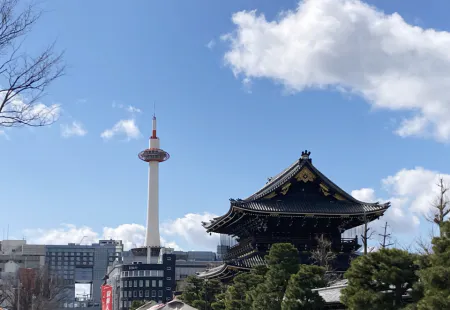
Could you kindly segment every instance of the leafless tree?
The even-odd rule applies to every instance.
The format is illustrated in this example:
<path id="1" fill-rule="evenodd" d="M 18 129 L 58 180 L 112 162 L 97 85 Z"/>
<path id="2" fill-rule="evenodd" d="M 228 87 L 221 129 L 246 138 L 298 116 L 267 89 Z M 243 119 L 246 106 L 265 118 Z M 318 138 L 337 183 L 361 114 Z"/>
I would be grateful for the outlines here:
<path id="1" fill-rule="evenodd" d="M 336 254 L 333 252 L 332 247 L 332 242 L 325 238 L 323 234 L 321 236 L 317 238 L 317 246 L 311 253 L 311 258 L 314 262 L 316 264 L 319 266 L 324 267 L 326 271 L 331 271 L 332 263 L 336 257 Z"/>
<path id="2" fill-rule="evenodd" d="M 439 189 L 439 193 L 434 200 L 431 205 L 431 210 L 425 217 L 428 221 L 436 224 L 439 228 L 439 234 L 442 238 L 442 234 L 440 230 L 440 224 L 444 221 L 446 216 L 450 213 L 450 201 L 447 193 L 450 188 L 444 181 L 441 176 L 437 185 Z"/>
<path id="3" fill-rule="evenodd" d="M 24 6 L 20 0 L 0 0 L 0 123 L 0 127 L 14 127 L 26 125 L 31 126 L 44 126 L 53 123 L 58 117 L 59 106 L 46 106 L 39 102 L 46 89 L 52 82 L 63 74 L 65 67 L 62 60 L 64 54 L 55 52 L 54 44 L 48 45 L 39 55 L 32 56 L 26 53 L 21 46 L 25 35 L 29 33 L 41 16 L 41 12 L 33 5 Z"/>
<path id="4" fill-rule="evenodd" d="M 415 251 L 420 254 L 423 255 L 428 255 L 433 253 L 432 244 L 432 239 L 436 236 L 435 234 L 434 227 L 431 227 L 430 231 L 426 237 L 421 236 L 416 239 L 415 242 Z"/>
<path id="5" fill-rule="evenodd" d="M 380 243 L 380 247 L 382 248 L 386 248 L 390 246 L 394 245 L 394 243 L 389 241 L 391 241 L 391 233 L 388 232 L 388 227 L 389 227 L 387 222 L 385 222 L 384 231 L 384 233 L 379 235 L 382 239 L 382 241 Z"/>
<path id="6" fill-rule="evenodd" d="M 368 252 L 368 244 L 369 240 L 371 240 L 373 235 L 375 232 L 373 229 L 368 226 L 368 221 L 366 217 L 365 218 L 363 226 L 363 232 L 361 235 L 361 240 L 363 244 L 363 253 L 366 255 Z"/>
<path id="7" fill-rule="evenodd" d="M 26 273 L 19 273 L 4 277 L 0 281 L 0 305 L 13 309 L 19 309 L 40 310 L 48 310 L 57 308 L 62 303 L 68 300 L 70 291 L 61 278 L 50 275 L 47 267 L 42 267 L 40 270 L 26 269 Z"/>

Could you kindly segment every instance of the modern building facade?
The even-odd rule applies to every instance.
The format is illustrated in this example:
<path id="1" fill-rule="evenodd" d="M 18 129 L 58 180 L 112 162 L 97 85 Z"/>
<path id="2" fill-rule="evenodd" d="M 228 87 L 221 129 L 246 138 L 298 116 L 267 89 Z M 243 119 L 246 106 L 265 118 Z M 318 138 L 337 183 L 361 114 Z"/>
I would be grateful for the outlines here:
<path id="1" fill-rule="evenodd" d="M 128 310 L 134 300 L 156 301 L 158 303 L 164 303 L 171 300 L 176 287 L 175 273 L 176 267 L 175 265 L 176 257 L 172 250 L 167 248 L 161 248 L 158 260 L 153 263 L 147 263 L 147 254 L 140 248 L 124 252 L 123 264 L 117 263 L 108 268 L 107 283 L 112 286 L 113 292 L 113 310 Z"/>
<path id="2" fill-rule="evenodd" d="M 51 274 L 59 276 L 67 286 L 73 297 L 73 303 L 78 301 L 75 297 L 75 284 L 90 284 L 90 289 L 89 296 L 85 302 L 90 304 L 99 305 L 101 301 L 101 286 L 107 273 L 107 267 L 116 262 L 121 262 L 123 247 L 122 241 L 118 240 L 100 240 L 99 243 L 95 243 L 91 245 L 83 245 L 71 243 L 67 245 L 46 245 L 46 263 Z M 70 305 L 72 301 L 68 301 Z"/>

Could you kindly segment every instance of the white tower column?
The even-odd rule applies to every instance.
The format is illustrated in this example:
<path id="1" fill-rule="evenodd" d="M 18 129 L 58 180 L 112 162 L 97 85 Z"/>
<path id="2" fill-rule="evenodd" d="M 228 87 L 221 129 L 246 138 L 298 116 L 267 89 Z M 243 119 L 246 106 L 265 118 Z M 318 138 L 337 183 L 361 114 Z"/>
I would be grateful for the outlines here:
<path id="1" fill-rule="evenodd" d="M 149 163 L 148 186 L 147 222 L 145 242 L 145 247 L 147 247 L 147 257 L 150 258 L 151 248 L 154 248 L 154 253 L 159 253 L 159 250 L 155 249 L 161 247 L 159 229 L 159 164 L 169 159 L 170 155 L 160 148 L 160 141 L 156 133 L 156 118 L 154 115 L 152 123 L 153 125 L 152 135 L 149 142 L 149 148 L 139 153 L 139 158 L 144 161 Z"/>
<path id="2" fill-rule="evenodd" d="M 155 161 L 150 161 L 149 164 L 148 196 L 147 223 L 145 247 L 160 247 L 159 220 L 159 162 Z M 160 146 L 152 146 L 152 144 L 160 144 L 151 142 L 160 142 L 156 139 L 150 139 L 150 148 Z"/>

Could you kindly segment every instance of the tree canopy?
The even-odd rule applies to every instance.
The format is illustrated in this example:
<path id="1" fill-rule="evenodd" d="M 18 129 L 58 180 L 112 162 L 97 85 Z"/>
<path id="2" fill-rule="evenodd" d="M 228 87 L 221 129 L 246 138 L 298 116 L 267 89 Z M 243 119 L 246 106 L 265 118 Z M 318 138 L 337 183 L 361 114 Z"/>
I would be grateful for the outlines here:
<path id="1" fill-rule="evenodd" d="M 323 299 L 317 292 L 313 292 L 312 289 L 326 286 L 325 275 L 325 268 L 311 265 L 301 265 L 299 270 L 296 274 L 292 275 L 288 283 L 283 301 L 281 306 L 282 310 L 315 310 L 324 309 L 325 305 L 325 301 Z"/>
<path id="2" fill-rule="evenodd" d="M 433 254 L 428 256 L 428 260 L 429 266 L 419 271 L 423 292 L 423 298 L 417 303 L 417 309 L 421 310 L 442 309 L 450 309 L 450 221 L 441 222 L 440 228 L 441 236 L 433 238 L 432 242 L 433 246 Z"/>
<path id="3" fill-rule="evenodd" d="M 406 306 L 403 300 L 402 296 L 406 294 L 408 290 L 412 289 L 414 285 L 418 280 L 417 271 L 418 267 L 415 261 L 416 255 L 397 249 L 381 249 L 380 251 L 367 254 L 360 257 L 354 260 L 345 275 L 348 280 L 348 286 L 342 290 L 341 302 L 351 309 L 357 310 L 361 309 L 372 310 L 388 310 L 401 309 Z"/>

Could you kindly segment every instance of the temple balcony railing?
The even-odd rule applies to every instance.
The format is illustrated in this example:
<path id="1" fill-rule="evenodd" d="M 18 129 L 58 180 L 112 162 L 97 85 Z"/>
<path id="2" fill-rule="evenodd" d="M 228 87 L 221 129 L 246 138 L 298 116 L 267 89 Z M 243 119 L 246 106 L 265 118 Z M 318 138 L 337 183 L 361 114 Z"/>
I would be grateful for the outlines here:
<path id="1" fill-rule="evenodd" d="M 271 244 L 286 242 L 294 244 L 300 252 L 314 250 L 318 245 L 318 240 L 314 238 L 291 238 L 283 237 L 285 238 L 267 237 L 254 237 L 252 238 L 248 238 L 243 240 L 229 249 L 227 253 L 224 256 L 224 261 L 244 256 L 256 251 L 259 252 L 269 252 Z M 357 237 L 353 238 L 340 238 L 332 240 L 332 250 L 335 252 L 350 252 L 355 251 L 360 248 Z"/>

